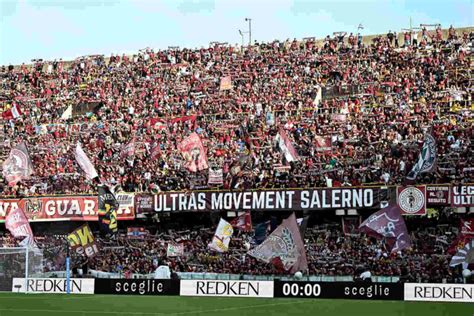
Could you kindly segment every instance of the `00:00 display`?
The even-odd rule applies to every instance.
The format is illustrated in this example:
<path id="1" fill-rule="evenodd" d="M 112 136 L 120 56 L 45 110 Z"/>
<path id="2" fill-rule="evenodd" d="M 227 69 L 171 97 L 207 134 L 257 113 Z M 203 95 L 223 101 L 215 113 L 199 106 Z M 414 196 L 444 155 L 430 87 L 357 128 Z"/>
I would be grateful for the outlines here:
<path id="1" fill-rule="evenodd" d="M 319 296 L 321 292 L 321 288 L 319 284 L 310 284 L 308 283 L 300 286 L 299 284 L 295 283 L 289 284 L 291 283 L 285 283 L 283 286 L 282 291 L 284 296 L 303 296 L 301 295 L 308 296 Z"/>

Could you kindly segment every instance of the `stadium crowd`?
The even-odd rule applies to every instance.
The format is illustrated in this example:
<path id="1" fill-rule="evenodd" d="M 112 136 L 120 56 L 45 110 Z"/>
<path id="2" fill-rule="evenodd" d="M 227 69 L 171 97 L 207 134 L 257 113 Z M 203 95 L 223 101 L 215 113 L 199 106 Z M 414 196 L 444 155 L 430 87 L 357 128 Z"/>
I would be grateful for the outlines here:
<path id="1" fill-rule="evenodd" d="M 456 282 L 460 272 L 449 266 L 449 249 L 458 232 L 457 225 L 457 217 L 444 215 L 435 220 L 423 219 L 423 226 L 418 222 L 413 222 L 409 225 L 412 242 L 412 248 L 396 253 L 390 253 L 382 241 L 362 235 L 344 233 L 340 224 L 332 223 L 316 225 L 307 229 L 304 238 L 308 261 L 309 275 L 326 276 L 359 276 L 361 269 L 370 271 L 373 276 L 395 276 L 404 281 L 442 282 L 444 278 L 449 282 Z M 169 229 L 159 230 L 142 238 L 136 238 L 121 234 L 112 240 L 95 237 L 100 251 L 95 257 L 73 256 L 72 268 L 83 270 L 84 275 L 92 270 L 104 272 L 118 273 L 125 277 L 130 277 L 134 274 L 153 274 L 157 267 L 164 264 L 169 265 L 173 272 L 197 272 L 257 275 L 287 275 L 285 271 L 279 270 L 272 265 L 260 262 L 245 254 L 253 244 L 253 233 L 236 232 L 230 243 L 229 251 L 225 253 L 217 253 L 209 250 L 208 245 L 211 241 L 215 227 L 194 227 L 190 229 Z M 64 271 L 66 254 L 64 237 L 59 236 L 43 235 L 36 238 L 38 246 L 44 252 L 44 271 Z M 184 245 L 182 255 L 170 258 L 167 253 L 167 243 Z M 18 242 L 9 237 L 2 237 L 0 241 L 0 246 L 12 246 Z"/>
<path id="2" fill-rule="evenodd" d="M 399 45 L 398 36 L 391 32 L 365 43 L 356 35 L 327 37 L 321 45 L 312 39 L 257 44 L 243 49 L 217 43 L 210 48 L 194 49 L 143 50 L 132 56 L 86 56 L 67 63 L 62 61 L 37 61 L 34 66 L 1 67 L 0 103 L 4 111 L 0 132 L 4 159 L 12 146 L 21 141 L 26 141 L 36 171 L 31 180 L 9 188 L 2 179 L 1 195 L 32 195 L 40 193 L 95 193 L 94 184 L 81 176 L 73 155 L 73 149 L 79 140 L 105 182 L 120 184 L 125 191 L 163 191 L 208 187 L 207 170 L 193 174 L 185 169 L 177 145 L 194 130 L 199 134 L 206 149 L 210 168 L 223 170 L 223 183 L 216 186 L 226 189 L 355 185 L 370 183 L 400 184 L 416 161 L 425 131 L 431 130 L 437 140 L 439 160 L 437 172 L 420 176 L 416 181 L 423 183 L 472 182 L 472 92 L 470 70 L 472 33 L 457 34 L 452 27 L 444 39 L 441 30 L 403 34 Z M 301 158 L 288 164 L 274 141 L 280 127 L 284 128 Z M 221 78 L 230 77 L 232 89 L 221 89 Z M 134 153 L 123 155 L 124 148 L 132 142 L 136 143 Z M 17 118 L 11 116 L 13 106 L 22 112 Z"/>

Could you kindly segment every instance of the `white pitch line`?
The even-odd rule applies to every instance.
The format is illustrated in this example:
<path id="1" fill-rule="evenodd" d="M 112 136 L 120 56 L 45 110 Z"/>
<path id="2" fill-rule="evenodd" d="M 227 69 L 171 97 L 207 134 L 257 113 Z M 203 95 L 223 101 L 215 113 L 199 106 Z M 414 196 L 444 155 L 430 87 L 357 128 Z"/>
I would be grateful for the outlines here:
<path id="1" fill-rule="evenodd" d="M 207 310 L 198 310 L 179 312 L 175 313 L 145 312 L 131 312 L 109 311 L 81 310 L 83 311 L 73 310 L 60 310 L 38 309 L 0 309 L 0 316 L 2 311 L 7 312 L 35 312 L 58 313 L 77 313 L 84 314 L 90 313 L 101 314 L 110 315 L 108 314 L 125 315 L 157 315 L 170 316 L 175 315 L 198 314 L 209 313 L 226 311 L 235 310 L 239 310 L 265 307 L 285 305 L 292 305 L 306 302 L 310 302 L 313 300 L 303 300 L 301 301 L 296 301 L 277 303 L 264 304 L 244 306 L 240 306 Z"/>

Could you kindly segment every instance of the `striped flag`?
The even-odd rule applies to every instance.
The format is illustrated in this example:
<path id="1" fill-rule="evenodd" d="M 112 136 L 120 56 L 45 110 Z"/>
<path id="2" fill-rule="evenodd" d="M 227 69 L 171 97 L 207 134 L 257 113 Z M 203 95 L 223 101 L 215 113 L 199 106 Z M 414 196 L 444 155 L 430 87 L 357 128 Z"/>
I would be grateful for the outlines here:
<path id="1" fill-rule="evenodd" d="M 279 134 L 277 136 L 278 145 L 279 145 L 281 151 L 284 155 L 286 160 L 289 162 L 291 162 L 299 160 L 299 157 L 296 151 L 286 133 L 283 128 L 280 128 Z"/>
<path id="2" fill-rule="evenodd" d="M 91 180 L 97 177 L 98 177 L 97 171 L 96 170 L 94 166 L 82 148 L 81 144 L 78 142 L 75 149 L 75 158 L 77 162 L 83 171 L 86 175 L 87 179 Z"/>
<path id="3" fill-rule="evenodd" d="M 10 211 L 6 217 L 5 222 L 5 226 L 10 232 L 14 238 L 20 238 L 25 237 L 20 243 L 21 246 L 35 246 L 35 243 L 33 233 L 27 217 L 22 209 L 18 207 Z"/>

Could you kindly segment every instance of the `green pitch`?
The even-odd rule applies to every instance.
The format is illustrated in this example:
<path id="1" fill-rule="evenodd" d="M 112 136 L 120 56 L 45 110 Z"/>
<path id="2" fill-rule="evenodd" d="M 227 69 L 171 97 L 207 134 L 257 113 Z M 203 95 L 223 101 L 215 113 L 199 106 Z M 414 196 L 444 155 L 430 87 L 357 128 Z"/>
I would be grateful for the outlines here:
<path id="1" fill-rule="evenodd" d="M 61 316 L 65 315 L 80 316 L 110 316 L 114 315 L 121 316 L 129 315 L 140 316 L 190 315 L 221 316 L 247 315 L 284 316 L 312 315 L 319 316 L 400 316 L 404 315 L 423 316 L 474 316 L 474 304 L 410 302 L 373 301 L 335 300 L 309 299 L 267 299 L 239 298 L 185 297 L 131 296 L 99 295 L 76 295 L 72 296 L 60 295 L 17 294 L 3 293 L 0 296 L 0 316 Z"/>

